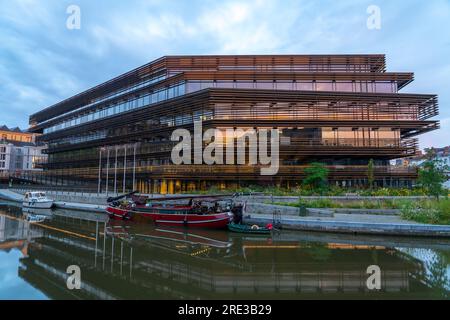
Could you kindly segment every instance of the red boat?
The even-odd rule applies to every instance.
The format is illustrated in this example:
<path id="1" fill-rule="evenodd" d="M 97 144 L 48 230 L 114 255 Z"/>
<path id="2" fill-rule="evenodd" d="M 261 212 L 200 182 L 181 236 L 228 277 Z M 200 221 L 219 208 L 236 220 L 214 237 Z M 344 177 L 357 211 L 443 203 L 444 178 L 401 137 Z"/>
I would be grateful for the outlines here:
<path id="1" fill-rule="evenodd" d="M 139 205 L 129 202 L 128 204 L 110 205 L 106 209 L 111 219 L 141 221 L 148 221 L 152 222 L 156 225 L 167 226 L 180 226 L 200 228 L 212 228 L 217 229 L 226 228 L 232 218 L 232 214 L 229 212 L 223 212 L 199 211 L 195 206 L 182 206 L 172 205 L 168 206 L 158 205 L 151 206 Z"/>
<path id="2" fill-rule="evenodd" d="M 223 200 L 224 195 L 202 196 L 176 196 L 170 197 L 150 198 L 146 196 L 137 196 L 135 191 L 121 196 L 108 198 L 108 206 L 106 210 L 111 219 L 122 220 L 126 220 L 150 222 L 156 225 L 165 226 L 169 226 L 219 229 L 226 228 L 234 216 L 231 212 L 232 202 Z M 189 204 L 184 205 L 170 204 L 166 201 L 174 201 L 178 202 L 181 200 L 189 200 Z"/>

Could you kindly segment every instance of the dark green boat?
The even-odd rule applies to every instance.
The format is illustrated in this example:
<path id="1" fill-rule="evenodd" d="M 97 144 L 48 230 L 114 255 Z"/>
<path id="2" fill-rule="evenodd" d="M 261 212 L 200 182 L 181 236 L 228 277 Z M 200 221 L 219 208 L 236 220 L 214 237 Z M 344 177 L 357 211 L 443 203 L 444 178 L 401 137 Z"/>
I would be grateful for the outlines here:
<path id="1" fill-rule="evenodd" d="M 271 229 L 257 226 L 257 228 L 254 226 L 245 225 L 241 224 L 230 223 L 229 225 L 228 223 L 228 229 L 233 232 L 241 233 L 258 234 L 269 234 L 271 233 Z"/>

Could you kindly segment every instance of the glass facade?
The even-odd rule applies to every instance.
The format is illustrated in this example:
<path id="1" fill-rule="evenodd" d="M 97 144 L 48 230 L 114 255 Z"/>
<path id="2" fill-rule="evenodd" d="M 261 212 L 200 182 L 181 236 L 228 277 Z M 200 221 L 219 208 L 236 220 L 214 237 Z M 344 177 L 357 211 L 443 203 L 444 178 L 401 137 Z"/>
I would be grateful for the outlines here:
<path id="1" fill-rule="evenodd" d="M 185 84 L 183 83 L 171 87 L 151 93 L 142 94 L 142 95 L 128 100 L 118 101 L 109 105 L 105 105 L 85 113 L 81 113 L 71 118 L 44 129 L 44 134 L 50 133 L 93 121 L 109 117 L 135 109 L 141 108 L 170 99 L 180 96 L 185 94 Z"/>
<path id="2" fill-rule="evenodd" d="M 258 80 L 254 81 L 242 80 L 232 81 L 228 80 L 206 81 L 200 81 L 188 80 L 187 82 L 186 93 L 191 93 L 200 90 L 208 88 L 247 89 L 276 90 L 312 91 L 356 92 L 377 93 L 397 93 L 397 83 L 394 81 L 383 82 L 367 81 L 297 81 L 277 81 Z"/>
<path id="3" fill-rule="evenodd" d="M 106 101 L 113 100 L 118 97 L 137 91 L 149 85 L 166 79 L 165 75 L 153 79 L 143 81 L 136 85 L 95 100 L 90 104 L 76 109 L 73 117 L 48 127 L 43 130 L 44 134 L 50 133 L 114 115 L 135 109 L 144 107 L 186 94 L 209 88 L 221 88 L 275 90 L 314 91 L 357 92 L 380 93 L 393 93 L 397 92 L 397 85 L 395 81 L 383 82 L 353 81 L 349 82 L 337 81 L 270 81 L 264 80 L 250 81 L 246 80 L 236 81 L 223 80 L 215 81 L 209 80 L 195 81 L 191 80 L 163 89 L 151 93 L 147 92 L 139 96 L 120 101 L 116 101 L 112 102 L 108 105 L 101 105 L 96 109 L 83 112 L 83 110 Z"/>
<path id="4" fill-rule="evenodd" d="M 325 63 L 316 64 L 312 63 L 296 64 L 274 65 L 269 63 L 256 65 L 239 65 L 219 66 L 218 69 L 221 70 L 237 70 L 246 71 L 271 72 L 280 71 L 303 72 L 369 72 L 373 71 L 373 67 L 368 64 L 350 64 L 346 63 L 338 64 L 326 63 L 326 58 L 324 61 Z M 200 70 L 205 71 L 204 68 Z"/>

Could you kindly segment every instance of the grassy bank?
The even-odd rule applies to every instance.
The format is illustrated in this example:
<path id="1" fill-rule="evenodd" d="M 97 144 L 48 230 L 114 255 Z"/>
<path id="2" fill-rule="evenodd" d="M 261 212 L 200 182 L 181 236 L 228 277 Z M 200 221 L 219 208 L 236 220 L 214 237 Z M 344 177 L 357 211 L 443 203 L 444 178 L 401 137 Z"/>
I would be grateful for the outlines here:
<path id="1" fill-rule="evenodd" d="M 435 200 L 425 200 L 413 202 L 412 201 L 408 203 L 402 207 L 402 218 L 409 220 L 415 221 L 420 223 L 437 224 L 446 225 L 450 225 L 450 199 L 446 198 L 439 201 Z"/>
<path id="2" fill-rule="evenodd" d="M 296 203 L 289 203 L 279 202 L 273 204 L 280 205 L 299 207 L 304 206 L 308 208 L 324 208 L 339 209 L 343 208 L 354 209 L 400 209 L 411 201 L 401 199 L 395 200 L 361 200 L 349 202 L 342 202 L 334 200 L 323 198 L 325 199 L 309 200 L 303 200 Z"/>
<path id="3" fill-rule="evenodd" d="M 265 195 L 284 196 L 344 196 L 351 194 L 362 196 L 394 196 L 398 197 L 405 196 L 427 196 L 427 192 L 423 189 L 419 188 L 386 188 L 364 189 L 358 189 L 335 187 L 331 187 L 321 190 L 316 190 L 302 186 L 289 188 L 254 186 L 249 186 L 249 187 L 234 189 L 220 190 L 215 188 L 211 188 L 206 191 L 190 192 L 188 193 L 207 194 L 234 193 L 238 192 L 241 193 L 261 193 Z M 448 194 L 448 191 L 443 193 L 443 195 Z"/>
<path id="4" fill-rule="evenodd" d="M 388 200 L 376 200 L 372 201 L 366 200 L 356 201 L 348 203 L 344 203 L 328 199 L 309 200 L 305 200 L 295 203 L 276 203 L 274 204 L 297 207 L 304 206 L 308 208 L 328 208 L 335 209 L 339 208 L 360 209 L 396 209 L 401 210 L 401 217 L 406 220 L 415 221 L 420 223 L 433 224 L 450 225 L 450 198 L 446 198 L 439 201 L 435 199 L 429 199 L 417 201 L 404 199 Z"/>

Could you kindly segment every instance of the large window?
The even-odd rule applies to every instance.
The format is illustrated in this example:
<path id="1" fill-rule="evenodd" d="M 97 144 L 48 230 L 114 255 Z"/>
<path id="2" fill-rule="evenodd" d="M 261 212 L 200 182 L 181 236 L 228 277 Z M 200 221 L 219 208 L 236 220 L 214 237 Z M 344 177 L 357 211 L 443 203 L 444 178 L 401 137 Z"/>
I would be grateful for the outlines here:
<path id="1" fill-rule="evenodd" d="M 397 84 L 394 82 L 357 81 L 326 81 L 322 80 L 314 81 L 301 81 L 279 80 L 275 81 L 271 80 L 259 80 L 255 81 L 249 80 L 240 80 L 236 81 L 226 80 L 221 80 L 216 82 L 208 81 L 196 81 L 187 81 L 187 92 L 190 93 L 208 88 L 247 89 L 272 90 L 287 90 L 310 91 L 329 91 L 344 92 L 391 93 L 397 91 Z"/>

